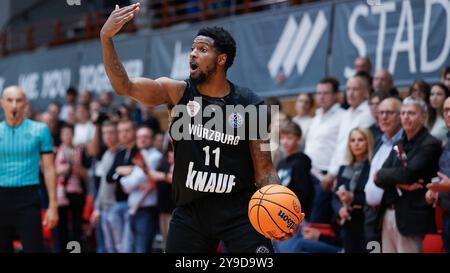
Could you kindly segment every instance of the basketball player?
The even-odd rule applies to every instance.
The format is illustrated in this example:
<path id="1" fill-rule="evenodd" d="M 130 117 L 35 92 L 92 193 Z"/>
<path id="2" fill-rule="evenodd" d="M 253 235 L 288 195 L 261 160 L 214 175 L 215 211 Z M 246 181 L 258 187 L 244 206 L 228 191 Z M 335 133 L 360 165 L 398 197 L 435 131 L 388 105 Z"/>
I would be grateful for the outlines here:
<path id="1" fill-rule="evenodd" d="M 0 253 L 13 252 L 13 240 L 18 233 L 24 252 L 44 252 L 42 231 L 39 182 L 39 160 L 42 159 L 44 176 L 49 198 L 49 205 L 43 222 L 45 227 L 49 229 L 55 227 L 58 221 L 58 213 L 56 197 L 56 188 L 53 149 L 50 132 L 45 124 L 25 118 L 25 110 L 28 103 L 24 92 L 19 86 L 12 86 L 6 88 L 3 92 L 1 104 L 5 114 L 5 121 L 0 122 Z"/>
<path id="2" fill-rule="evenodd" d="M 290 233 L 278 238 L 265 238 L 254 230 L 249 221 L 247 207 L 251 196 L 257 189 L 269 184 L 280 184 L 279 179 L 272 163 L 269 151 L 261 151 L 260 145 L 269 142 L 258 139 L 252 140 L 240 140 L 221 131 L 203 129 L 204 133 L 201 140 L 174 140 L 175 164 L 173 178 L 173 195 L 176 206 L 170 225 L 166 252 L 212 252 L 216 250 L 219 242 L 224 242 L 226 249 L 231 252 L 273 252 L 270 239 L 280 241 L 292 238 L 297 232 L 297 226 Z M 169 108 L 182 105 L 195 109 L 194 114 L 209 105 L 219 106 L 224 109 L 226 105 L 259 105 L 264 102 L 252 91 L 238 87 L 226 79 L 226 71 L 232 65 L 236 51 L 235 41 L 228 32 L 218 27 L 201 29 L 194 40 L 189 58 L 190 70 L 190 78 L 185 81 L 179 81 L 164 77 L 153 80 L 145 78 L 135 78 L 129 79 L 115 50 L 112 39 L 125 23 L 129 22 L 139 11 L 139 3 L 122 8 L 116 7 L 101 30 L 101 40 L 105 70 L 115 91 L 120 95 L 130 97 L 145 105 L 153 105 L 168 104 Z M 223 136 L 230 141 L 222 142 L 206 137 L 212 135 Z M 194 108 L 200 105 L 193 102 L 197 97 L 201 97 L 201 109 Z M 212 178 L 217 178 L 217 187 L 208 185 Z M 172 118 L 172 126 L 179 118 Z"/>

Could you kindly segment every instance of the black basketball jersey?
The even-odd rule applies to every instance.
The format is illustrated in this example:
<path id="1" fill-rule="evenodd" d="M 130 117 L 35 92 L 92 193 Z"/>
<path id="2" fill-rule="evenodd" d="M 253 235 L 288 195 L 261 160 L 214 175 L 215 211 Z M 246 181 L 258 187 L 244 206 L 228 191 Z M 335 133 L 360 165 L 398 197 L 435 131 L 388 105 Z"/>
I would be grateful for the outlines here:
<path id="1" fill-rule="evenodd" d="M 264 104 L 263 100 L 249 89 L 239 87 L 230 82 L 230 93 L 224 98 L 214 98 L 202 95 L 190 80 L 186 80 L 187 86 L 180 101 L 172 110 L 172 119 L 169 127 L 170 135 L 173 141 L 175 162 L 172 189 L 172 195 L 177 206 L 186 204 L 203 197 L 213 195 L 223 195 L 242 191 L 255 190 L 254 169 L 249 147 L 248 130 L 250 122 L 257 123 L 256 119 L 244 113 L 226 111 L 226 107 L 241 105 L 245 107 L 252 105 L 258 106 Z M 221 120 L 221 126 L 212 126 L 208 123 L 213 116 Z M 181 131 L 190 139 L 176 139 L 173 134 Z M 240 136 L 237 131 L 243 125 L 246 131 L 246 137 Z M 180 124 L 183 117 L 188 126 L 174 128 L 175 124 Z M 222 109 L 223 116 L 216 116 L 218 108 Z M 174 116 L 174 110 L 177 106 L 180 112 L 178 116 Z"/>

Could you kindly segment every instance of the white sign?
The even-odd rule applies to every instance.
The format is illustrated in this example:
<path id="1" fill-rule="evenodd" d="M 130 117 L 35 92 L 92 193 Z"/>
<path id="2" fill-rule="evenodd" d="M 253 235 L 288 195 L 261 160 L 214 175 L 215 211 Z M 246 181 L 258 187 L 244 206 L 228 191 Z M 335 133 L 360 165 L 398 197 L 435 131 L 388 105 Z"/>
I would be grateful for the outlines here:
<path id="1" fill-rule="evenodd" d="M 357 5 L 353 10 L 348 21 L 348 36 L 350 41 L 356 49 L 359 56 L 368 56 L 367 43 L 356 30 L 357 25 L 366 17 L 375 15 L 379 18 L 375 60 L 375 72 L 386 66 L 393 75 L 397 69 L 408 69 L 410 74 L 421 73 L 427 73 L 435 71 L 444 66 L 450 50 L 450 2 L 446 0 L 429 0 L 424 2 L 424 15 L 418 22 L 414 23 L 413 8 L 410 0 L 406 0 L 397 3 L 393 2 L 383 2 L 379 5 L 373 5 L 370 7 L 364 4 Z M 433 52 L 433 56 L 428 55 L 430 52 L 428 48 L 430 36 L 433 30 L 430 24 L 432 12 L 439 9 L 443 10 L 445 15 L 445 34 L 442 38 L 442 45 L 437 52 Z M 395 37 L 392 43 L 387 44 L 385 40 L 388 15 L 395 12 L 400 12 L 400 15 L 395 33 Z M 406 54 L 408 59 L 408 66 L 397 67 L 397 62 L 399 54 Z M 347 66 L 344 71 L 345 78 L 348 78 L 354 75 L 354 70 Z M 391 48 L 390 54 L 387 61 L 387 67 L 383 58 L 386 54 L 385 48 Z M 423 24 L 421 35 L 415 36 L 414 29 Z M 416 62 L 416 51 L 419 55 L 419 63 Z M 418 45 L 420 45 L 418 51 L 415 50 Z M 418 38 L 420 42 L 414 43 Z"/>
<path id="2" fill-rule="evenodd" d="M 290 15 L 267 66 L 272 78 L 275 80 L 280 73 L 287 77 L 290 76 L 295 66 L 297 67 L 297 74 L 302 75 L 306 68 L 315 50 L 327 27 L 328 23 L 323 11 L 320 10 L 313 24 L 308 13 L 304 14 L 299 24 L 297 24 L 294 16 Z"/>

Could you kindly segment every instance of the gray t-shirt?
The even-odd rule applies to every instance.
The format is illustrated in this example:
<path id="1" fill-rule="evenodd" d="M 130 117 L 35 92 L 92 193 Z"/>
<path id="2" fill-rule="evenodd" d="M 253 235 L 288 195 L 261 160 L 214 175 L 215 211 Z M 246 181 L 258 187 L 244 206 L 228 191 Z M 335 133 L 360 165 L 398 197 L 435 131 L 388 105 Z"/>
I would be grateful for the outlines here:
<path id="1" fill-rule="evenodd" d="M 107 209 L 112 206 L 115 201 L 115 191 L 116 183 L 108 183 L 106 180 L 108 170 L 112 167 L 116 153 L 109 150 L 107 150 L 103 155 L 100 161 L 96 164 L 96 168 L 95 172 L 96 176 L 100 177 L 100 184 L 99 191 L 96 198 L 94 206 L 96 210 L 101 211 Z"/>

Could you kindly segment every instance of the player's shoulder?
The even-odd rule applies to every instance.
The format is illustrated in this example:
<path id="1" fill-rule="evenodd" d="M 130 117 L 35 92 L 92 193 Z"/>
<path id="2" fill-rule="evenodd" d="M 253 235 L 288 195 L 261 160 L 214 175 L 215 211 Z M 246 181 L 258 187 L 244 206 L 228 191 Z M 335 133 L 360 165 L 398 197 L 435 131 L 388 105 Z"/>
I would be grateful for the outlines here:
<path id="1" fill-rule="evenodd" d="M 186 83 L 186 81 L 184 80 L 178 80 L 174 79 L 164 76 L 162 77 L 160 77 L 155 80 L 156 81 L 161 84 L 165 85 L 174 86 L 181 85 L 185 85 Z"/>
<path id="2" fill-rule="evenodd" d="M 249 105 L 257 105 L 264 104 L 264 101 L 257 93 L 246 87 L 239 86 L 233 83 L 231 83 L 234 87 L 234 99 L 238 105 L 239 104 L 246 106 Z"/>
<path id="3" fill-rule="evenodd" d="M 178 104 L 182 98 L 188 85 L 187 81 L 183 81 L 177 80 L 167 77 L 161 77 L 155 80 L 167 91 L 171 102 L 168 104 L 171 106 Z"/>

